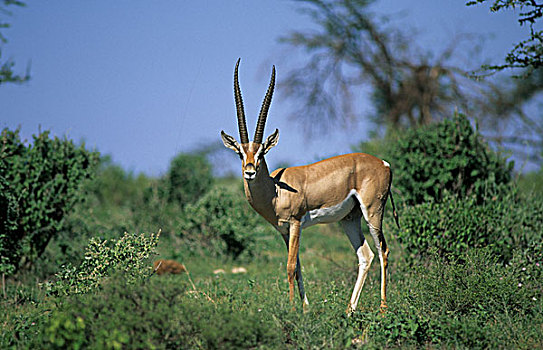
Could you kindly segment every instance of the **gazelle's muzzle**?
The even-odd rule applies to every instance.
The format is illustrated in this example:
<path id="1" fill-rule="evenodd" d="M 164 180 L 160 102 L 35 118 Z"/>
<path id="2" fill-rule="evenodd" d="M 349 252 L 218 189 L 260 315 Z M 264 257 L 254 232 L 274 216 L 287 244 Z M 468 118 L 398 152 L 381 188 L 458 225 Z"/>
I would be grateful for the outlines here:
<path id="1" fill-rule="evenodd" d="M 245 179 L 249 181 L 253 180 L 256 176 L 256 169 L 253 163 L 250 163 L 246 165 L 243 172 L 244 176 Z"/>

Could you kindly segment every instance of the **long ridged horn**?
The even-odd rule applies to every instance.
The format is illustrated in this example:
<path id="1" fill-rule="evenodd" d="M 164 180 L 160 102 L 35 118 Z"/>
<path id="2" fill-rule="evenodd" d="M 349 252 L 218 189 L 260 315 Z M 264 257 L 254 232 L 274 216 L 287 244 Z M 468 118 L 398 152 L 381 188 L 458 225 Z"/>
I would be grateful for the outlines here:
<path id="1" fill-rule="evenodd" d="M 275 83 L 275 66 L 273 66 L 272 71 L 271 79 L 261 108 L 256 128 L 253 142 L 261 144 L 262 142 L 264 130 L 270 104 L 272 99 Z"/>
<path id="2" fill-rule="evenodd" d="M 241 144 L 245 144 L 249 143 L 248 133 L 247 131 L 246 120 L 244 110 L 243 101 L 239 85 L 238 76 L 238 70 L 239 64 L 241 59 L 239 57 L 235 67 L 234 80 L 234 93 L 237 113 L 238 125 Z"/>

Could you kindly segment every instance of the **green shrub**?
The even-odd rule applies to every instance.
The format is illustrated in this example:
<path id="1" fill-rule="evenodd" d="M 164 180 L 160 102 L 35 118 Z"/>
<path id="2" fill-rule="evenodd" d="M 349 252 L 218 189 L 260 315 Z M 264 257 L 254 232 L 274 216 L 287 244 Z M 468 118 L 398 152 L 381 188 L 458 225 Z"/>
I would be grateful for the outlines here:
<path id="1" fill-rule="evenodd" d="M 442 255 L 452 254 L 457 256 L 468 248 L 489 247 L 494 255 L 504 262 L 508 261 L 512 258 L 514 249 L 526 249 L 531 242 L 538 242 L 543 240 L 543 200 L 535 196 L 525 196 L 518 194 L 515 188 L 503 190 L 488 200 L 480 203 L 474 195 L 461 198 L 446 196 L 441 203 L 429 202 L 417 205 L 404 207 L 401 213 L 402 229 L 398 231 L 397 237 L 405 252 L 404 258 L 409 262 L 413 262 L 427 255 L 430 251 L 435 250 Z"/>
<path id="2" fill-rule="evenodd" d="M 19 136 L 19 131 L 4 129 L 1 134 L 0 161 L 0 215 L 2 232 L 0 236 L 0 272 L 12 273 L 22 266 L 29 266 L 42 254 L 50 240 L 57 234 L 62 227 L 66 214 L 75 204 L 84 198 L 80 190 L 82 182 L 92 176 L 98 158 L 97 153 L 87 151 L 84 146 L 76 147 L 69 139 L 49 138 L 49 132 L 45 131 L 33 136 L 33 143 L 26 146 Z"/>
<path id="3" fill-rule="evenodd" d="M 217 256 L 222 255 L 237 258 L 244 256 L 253 256 L 260 250 L 266 249 L 265 241 L 261 239 L 273 235 L 273 230 L 248 204 L 246 200 L 240 193 L 221 187 L 217 187 L 201 198 L 196 203 L 187 205 L 184 214 L 184 219 L 181 229 L 181 235 L 190 250 L 197 252 L 206 251 Z"/>
<path id="4" fill-rule="evenodd" d="M 394 174 L 393 186 L 401 193 L 400 200 L 404 203 L 410 205 L 434 201 L 441 202 L 449 194 L 463 198 L 467 196 L 474 196 L 478 203 L 488 199 L 487 193 L 495 191 L 497 187 L 510 182 L 513 164 L 491 149 L 476 129 L 474 130 L 466 116 L 457 114 L 451 119 L 416 129 L 408 130 L 396 139 L 392 137 L 383 142 L 377 144 L 385 148 L 378 150 L 373 143 L 361 144 L 360 149 L 370 152 L 377 151 L 377 155 L 382 157 L 391 163 Z"/>
<path id="5" fill-rule="evenodd" d="M 511 268 L 519 279 L 519 283 L 527 290 L 528 290 L 532 298 L 535 299 L 543 297 L 543 238 L 536 238 L 525 247 L 516 250 L 510 263 Z"/>
<path id="6" fill-rule="evenodd" d="M 99 205 L 111 207 L 138 205 L 143 201 L 143 193 L 151 184 L 151 179 L 142 174 L 136 176 L 131 172 L 126 171 L 120 166 L 112 162 L 111 156 L 105 156 L 100 158 L 100 165 L 93 181 L 89 183 L 88 188 L 89 194 L 95 196 Z"/>
<path id="7" fill-rule="evenodd" d="M 417 309 L 436 314 L 453 314 L 458 317 L 467 316 L 476 316 L 484 322 L 488 322 L 508 313 L 523 316 L 531 313 L 535 302 L 530 297 L 526 289 L 519 287 L 520 277 L 510 266 L 503 266 L 490 249 L 470 249 L 459 257 L 449 256 L 445 259 L 437 255 L 431 258 L 432 269 L 421 266 L 415 267 L 416 273 L 415 282 L 417 293 L 411 296 L 413 304 Z"/>
<path id="8" fill-rule="evenodd" d="M 191 293 L 186 293 L 186 281 L 180 281 L 176 276 L 152 278 L 146 283 L 136 285 L 127 283 L 122 275 L 116 276 L 103 285 L 103 289 L 98 293 L 74 296 L 52 313 L 48 322 L 42 326 L 40 336 L 35 341 L 39 348 L 54 348 L 73 349 L 83 347 L 88 348 L 111 349 L 130 348 L 135 349 L 164 348 L 173 349 L 243 349 L 267 347 L 277 347 L 281 345 L 281 332 L 271 320 L 264 319 L 256 312 L 245 310 L 233 310 L 226 304 L 214 304 Z"/>
<path id="9" fill-rule="evenodd" d="M 0 176 L 0 273 L 9 275 L 13 274 L 15 270 L 16 248 L 16 241 L 9 235 L 17 230 L 17 200 L 13 193 L 9 190 L 9 184 L 4 177 Z M 0 169 L 0 174 L 4 174 L 8 171 L 5 169 Z M 0 162 L 0 167 L 5 167 L 4 162 Z"/>
<path id="10" fill-rule="evenodd" d="M 48 247 L 40 264 L 40 269 L 46 268 L 46 271 L 39 271 L 42 276 L 57 272 L 58 266 L 70 263 L 74 265 L 79 264 L 89 239 L 95 235 L 104 239 L 118 239 L 123 232 L 154 232 L 161 228 L 164 237 L 173 234 L 175 228 L 179 227 L 179 223 L 183 214 L 181 207 L 174 203 L 168 202 L 161 187 L 161 180 L 149 177 L 143 174 L 135 175 L 112 163 L 109 157 L 103 157 L 101 161 L 96 177 L 85 185 L 88 193 L 85 201 L 76 205 L 66 218 L 64 227 Z"/>
<path id="11" fill-rule="evenodd" d="M 122 272 L 126 280 L 132 283 L 150 275 L 152 266 L 147 259 L 154 254 L 160 235 L 132 234 L 125 233 L 120 239 L 110 241 L 91 238 L 87 247 L 84 258 L 80 265 L 76 267 L 69 265 L 56 275 L 57 281 L 47 284 L 47 288 L 51 293 L 60 295 L 86 293 L 95 289 L 101 285 L 103 281 L 115 273 Z"/>
<path id="12" fill-rule="evenodd" d="M 540 196 L 543 195 L 543 166 L 538 171 L 534 171 L 526 173 L 519 174 L 518 185 L 521 190 L 526 193 L 534 193 Z"/>
<path id="13" fill-rule="evenodd" d="M 502 348 L 504 343 L 513 348 L 530 348 L 529 344 L 540 344 L 543 334 L 542 292 L 534 296 L 534 291 L 521 284 L 522 277 L 515 266 L 503 266 L 489 249 L 471 249 L 462 253 L 460 257 L 451 256 L 444 258 L 436 254 L 431 257 L 428 266 L 413 265 L 413 271 L 396 287 L 399 293 L 390 299 L 388 310 L 384 316 L 377 313 L 368 315 L 356 315 L 356 317 L 370 319 L 366 334 L 370 347 L 381 348 L 385 346 L 409 347 L 468 348 Z"/>
<path id="14" fill-rule="evenodd" d="M 207 160 L 203 155 L 181 153 L 174 158 L 171 162 L 169 171 L 165 179 L 165 186 L 168 200 L 183 206 L 187 204 L 196 202 L 200 197 L 210 189 L 213 182 L 213 178 L 211 172 L 211 166 Z"/>

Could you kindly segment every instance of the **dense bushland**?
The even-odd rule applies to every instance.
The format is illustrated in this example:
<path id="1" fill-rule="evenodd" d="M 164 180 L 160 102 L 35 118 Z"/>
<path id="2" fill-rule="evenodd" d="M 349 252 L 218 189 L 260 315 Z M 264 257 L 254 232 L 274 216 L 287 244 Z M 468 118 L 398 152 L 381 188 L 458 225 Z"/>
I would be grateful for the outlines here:
<path id="1" fill-rule="evenodd" d="M 184 212 L 184 218 L 180 230 L 181 238 L 188 249 L 192 252 L 205 252 L 217 256 L 225 256 L 233 258 L 254 257 L 258 252 L 267 248 L 267 237 L 274 235 L 275 230 L 259 216 L 255 213 L 239 190 L 234 191 L 224 187 L 217 187 L 200 198 L 196 203 L 187 205 Z"/>
<path id="2" fill-rule="evenodd" d="M 509 262 L 515 249 L 526 250 L 531 243 L 543 241 L 543 202 L 535 195 L 520 192 L 512 177 L 513 163 L 506 160 L 500 153 L 493 150 L 464 115 L 455 115 L 452 119 L 404 133 L 400 136 L 391 135 L 386 141 L 380 140 L 375 143 L 363 143 L 360 148 L 372 150 L 379 146 L 382 157 L 391 162 L 394 175 L 393 190 L 399 194 L 402 228 L 396 235 L 404 250 L 403 259 L 410 264 L 428 256 L 432 252 L 436 252 L 442 256 L 459 255 L 469 248 L 488 247 L 501 262 Z"/>
<path id="3" fill-rule="evenodd" d="M 38 347 L 71 349 L 80 347 L 113 349 L 122 348 L 223 349 L 231 349 L 254 348 L 264 346 L 281 346 L 281 331 L 272 319 L 263 319 L 256 310 L 243 310 L 234 312 L 227 303 L 215 304 L 196 296 L 187 293 L 187 285 L 170 277 L 153 279 L 146 283 L 125 285 L 124 276 L 120 275 L 114 280 L 109 280 L 97 294 L 73 297 L 57 309 L 43 325 L 38 337 L 33 343 Z"/>
<path id="4" fill-rule="evenodd" d="M 82 182 L 92 176 L 97 162 L 97 153 L 86 150 L 83 145 L 78 147 L 69 139 L 50 138 L 47 131 L 34 135 L 32 142 L 26 145 L 19 135 L 19 131 L 3 129 L 0 138 L 0 273 L 12 274 L 21 266 L 29 266 L 42 254 L 50 240 L 56 236 L 63 226 L 65 215 L 84 198 L 81 190 Z"/>
<path id="5" fill-rule="evenodd" d="M 458 256 L 468 249 L 487 247 L 502 263 L 510 261 L 515 250 L 525 251 L 533 244 L 537 244 L 543 252 L 543 202 L 540 197 L 530 194 L 519 193 L 514 187 L 502 189 L 480 204 L 475 196 L 456 197 L 449 195 L 440 203 L 429 202 L 411 206 L 407 206 L 402 209 L 402 227 L 397 236 L 405 252 L 404 258 L 415 262 L 435 250 L 443 256 L 451 254 Z"/>
<path id="6" fill-rule="evenodd" d="M 137 235 L 125 233 L 121 238 L 108 241 L 91 238 L 86 248 L 84 258 L 79 266 L 68 265 L 63 267 L 60 272 L 56 274 L 56 281 L 47 283 L 47 291 L 52 294 L 61 295 L 88 293 L 100 287 L 101 283 L 115 274 L 121 275 L 125 284 L 138 282 L 152 274 L 148 259 L 156 254 L 155 250 L 160 234 L 141 234 Z"/>
<path id="7" fill-rule="evenodd" d="M 406 131 L 399 135 L 393 133 L 383 140 L 379 140 L 359 145 L 360 150 L 380 156 L 391 164 L 394 174 L 393 186 L 400 194 L 400 198 L 403 203 L 410 205 L 431 202 L 441 202 L 452 195 L 458 198 L 473 196 L 479 204 L 487 199 L 502 186 L 509 184 L 512 178 L 513 163 L 507 161 L 505 157 L 491 148 L 476 128 L 474 129 L 467 117 L 461 114 L 456 114 L 451 120 L 447 119 L 442 122 L 419 128 Z"/>
<path id="8" fill-rule="evenodd" d="M 182 206 L 196 201 L 209 190 L 213 182 L 213 178 L 211 172 L 211 166 L 207 160 L 203 156 L 181 153 L 174 158 L 171 162 L 169 171 L 165 179 L 165 192 L 169 201 L 177 203 Z"/>
<path id="9" fill-rule="evenodd" d="M 171 168 L 161 179 L 131 174 L 103 158 L 94 180 L 86 184 L 86 200 L 76 205 L 63 220 L 64 224 L 39 261 L 42 268 L 20 273 L 8 281 L 0 307 L 8 311 L 0 315 L 0 348 L 347 348 L 543 348 L 543 198 L 514 183 L 510 166 L 499 153 L 494 152 L 463 116 L 395 137 L 363 145 L 365 151 L 381 156 L 392 164 L 395 195 L 403 229 L 394 228 L 389 210 L 385 216 L 385 233 L 391 249 L 388 311 L 379 313 L 379 270 L 376 258 L 361 295 L 360 309 L 349 317 L 344 313 L 356 278 L 357 258 L 338 225 L 318 226 L 303 231 L 301 254 L 306 289 L 311 305 L 308 313 L 302 313 L 300 302 L 293 311 L 288 299 L 283 239 L 248 206 L 238 180 L 210 182 L 210 166 L 201 155 L 177 156 Z M 185 264 L 187 274 L 158 276 L 152 273 L 152 259 L 173 258 Z M 248 274 L 232 274 L 227 271 L 242 263 Z M 178 188 L 202 179 L 200 190 Z M 9 201 L 0 196 L 0 203 L 9 209 Z M 161 237 L 141 232 L 155 232 L 162 228 Z M 228 273 L 214 275 L 213 270 L 220 268 Z M 173 177 L 188 178 L 171 185 Z M 12 214 L 6 208 L 3 218 Z"/>

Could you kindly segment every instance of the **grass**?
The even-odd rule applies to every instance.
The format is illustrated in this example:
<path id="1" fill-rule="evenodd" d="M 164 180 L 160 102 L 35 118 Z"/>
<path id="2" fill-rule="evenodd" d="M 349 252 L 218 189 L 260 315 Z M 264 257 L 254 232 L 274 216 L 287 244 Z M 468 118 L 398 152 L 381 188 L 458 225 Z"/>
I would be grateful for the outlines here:
<path id="1" fill-rule="evenodd" d="M 420 266 L 401 264 L 403 251 L 395 239 L 392 223 L 386 222 L 385 233 L 391 248 L 388 298 L 390 306 L 384 315 L 380 313 L 379 287 L 380 281 L 379 260 L 375 259 L 361 294 L 358 311 L 348 317 L 345 312 L 356 277 L 357 259 L 349 242 L 338 225 L 316 226 L 303 231 L 301 246 L 301 259 L 306 290 L 310 303 L 309 312 L 302 313 L 302 303 L 297 299 L 293 310 L 289 301 L 286 274 L 286 249 L 280 236 L 270 237 L 267 248 L 254 258 L 241 261 L 186 253 L 179 242 L 162 236 L 157 258 L 175 258 L 187 267 L 189 274 L 154 276 L 137 285 L 126 284 L 121 276 L 111 277 L 99 291 L 85 295 L 66 297 L 47 296 L 38 283 L 27 276 L 22 283 L 11 282 L 8 286 L 8 298 L 1 300 L 0 305 L 5 312 L 0 315 L 0 348 L 203 348 L 337 349 L 350 348 L 543 348 L 543 312 L 541 280 L 522 280 L 524 285 L 519 287 L 517 272 L 523 268 L 498 264 L 485 250 L 469 251 L 459 260 L 436 257 Z M 230 270 L 239 266 L 246 267 L 247 273 L 234 275 Z M 215 269 L 224 269 L 226 274 L 213 274 Z"/>

